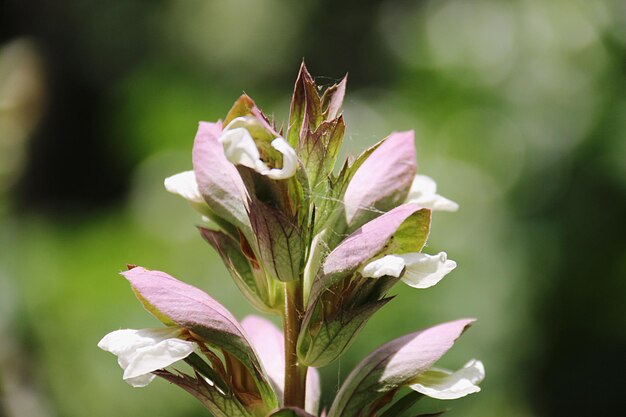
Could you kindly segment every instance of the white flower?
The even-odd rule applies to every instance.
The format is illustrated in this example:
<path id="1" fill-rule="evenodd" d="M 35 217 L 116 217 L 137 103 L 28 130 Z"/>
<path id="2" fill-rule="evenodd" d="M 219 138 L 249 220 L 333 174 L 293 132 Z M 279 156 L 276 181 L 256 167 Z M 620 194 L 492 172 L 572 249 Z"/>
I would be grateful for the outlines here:
<path id="1" fill-rule="evenodd" d="M 420 253 L 411 253 L 387 255 L 383 257 L 370 262 L 363 267 L 361 272 L 364 277 L 373 278 L 379 278 L 386 275 L 388 276 L 399 277 L 405 267 L 406 269 L 402 279 L 407 285 L 416 288 L 428 288 L 438 283 L 443 277 L 456 268 L 457 265 L 455 261 L 447 259 L 447 255 L 444 251 L 436 255 L 431 255 Z"/>
<path id="2" fill-rule="evenodd" d="M 286 179 L 295 175 L 298 163 L 297 155 L 292 147 L 281 137 L 277 137 L 270 142 L 273 148 L 282 154 L 282 168 L 270 168 L 261 159 L 259 150 L 247 127 L 235 127 L 240 125 L 248 126 L 252 123 L 254 127 L 254 122 L 245 117 L 239 117 L 232 120 L 219 137 L 219 141 L 224 147 L 224 152 L 227 159 L 232 163 L 236 165 L 242 165 L 255 170 L 255 171 L 272 179 Z"/>
<path id="3" fill-rule="evenodd" d="M 416 175 L 412 183 L 406 202 L 416 204 L 422 207 L 430 209 L 434 211 L 449 211 L 453 212 L 458 210 L 459 206 L 456 202 L 450 200 L 438 194 L 436 194 L 437 188 L 436 182 L 430 177 L 423 175 Z"/>
<path id="4" fill-rule="evenodd" d="M 410 388 L 432 398 L 446 400 L 457 399 L 473 393 L 479 392 L 481 388 L 477 385 L 485 378 L 485 370 L 482 362 L 474 359 L 467 363 L 464 367 L 455 372 L 433 368 L 423 373 L 417 377 L 414 384 L 410 385 Z"/>
<path id="5" fill-rule="evenodd" d="M 166 367 L 190 355 L 197 347 L 197 343 L 177 338 L 182 334 L 182 329 L 175 327 L 147 329 L 136 330 L 132 329 L 125 329 L 114 331 L 108 334 L 98 343 L 98 347 L 117 356 L 120 367 L 124 370 L 123 379 L 134 387 L 143 387 L 149 384 L 155 377 L 152 372 Z"/>
<path id="6" fill-rule="evenodd" d="M 185 171 L 169 177 L 164 180 L 165 189 L 169 192 L 180 196 L 192 203 L 205 203 L 205 202 L 199 190 L 195 175 L 193 171 Z"/>

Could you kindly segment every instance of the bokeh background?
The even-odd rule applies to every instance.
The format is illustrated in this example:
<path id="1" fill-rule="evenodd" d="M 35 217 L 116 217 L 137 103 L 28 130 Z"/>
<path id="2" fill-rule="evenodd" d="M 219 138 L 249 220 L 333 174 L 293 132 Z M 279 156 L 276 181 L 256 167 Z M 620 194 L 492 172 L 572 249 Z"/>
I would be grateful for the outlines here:
<path id="1" fill-rule="evenodd" d="M 149 327 L 157 324 L 140 306 L 119 273 L 127 262 L 163 270 L 207 290 L 240 317 L 251 313 L 216 256 L 195 232 L 198 217 L 184 201 L 163 191 L 162 178 L 191 167 L 190 152 L 198 120 L 220 119 L 244 89 L 268 113 L 284 119 L 298 67 L 303 57 L 319 83 L 331 84 L 350 72 L 345 114 L 348 126 L 345 152 L 355 152 L 395 130 L 415 129 L 420 171 L 437 178 L 440 192 L 462 205 L 458 214 L 436 213 L 428 251 L 446 250 L 460 267 L 437 286 L 422 292 L 398 285 L 397 298 L 373 319 L 340 362 L 322 371 L 326 405 L 338 384 L 357 361 L 380 344 L 409 331 L 451 319 L 475 315 L 479 321 L 440 363 L 456 368 L 472 357 L 482 358 L 488 369 L 482 393 L 451 403 L 423 402 L 423 410 L 451 409 L 449 416 L 572 416 L 617 415 L 622 408 L 626 360 L 626 4 L 620 0 L 387 0 L 383 1 L 193 0 L 0 0 L 0 417 L 206 416 L 193 398 L 160 380 L 141 390 L 125 385 L 113 356 L 95 348 L 100 337 L 112 329 Z"/>

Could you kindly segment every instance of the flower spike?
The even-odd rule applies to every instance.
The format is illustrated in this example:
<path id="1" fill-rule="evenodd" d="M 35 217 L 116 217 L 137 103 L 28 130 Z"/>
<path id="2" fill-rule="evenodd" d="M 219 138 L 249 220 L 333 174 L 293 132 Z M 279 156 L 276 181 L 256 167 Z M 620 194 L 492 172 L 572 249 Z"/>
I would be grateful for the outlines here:
<path id="1" fill-rule="evenodd" d="M 202 216 L 199 234 L 216 251 L 241 293 L 259 312 L 281 316 L 282 329 L 260 316 L 247 316 L 240 324 L 227 309 L 204 292 L 165 273 L 134 266 L 122 273 L 146 310 L 165 325 L 161 328 L 116 330 L 105 336 L 97 346 L 116 355 L 125 381 L 135 387 L 146 386 L 157 376 L 183 389 L 200 401 L 214 417 L 393 417 L 408 414 L 419 399 L 426 396 L 440 400 L 456 399 L 479 391 L 485 372 L 482 362 L 473 359 L 456 372 L 433 367 L 474 319 L 465 319 L 445 323 L 392 340 L 365 358 L 347 377 L 329 408 L 320 407 L 320 376 L 317 369 L 338 359 L 351 345 L 372 316 L 395 298 L 389 292 L 400 280 L 414 288 L 430 288 L 457 267 L 445 252 L 430 254 L 422 252 L 430 235 L 432 211 L 457 211 L 458 204 L 438 194 L 434 179 L 418 173 L 414 131 L 393 132 L 355 157 L 348 156 L 340 167 L 335 167 L 346 130 L 342 109 L 348 76 L 329 86 L 319 86 L 302 62 L 294 87 L 288 122 L 279 128 L 245 93 L 236 100 L 224 118 L 214 123 L 200 122 L 192 148 L 193 169 L 165 178 L 165 190 L 186 199 Z M 180 360 L 189 365 L 181 371 L 176 365 Z"/>

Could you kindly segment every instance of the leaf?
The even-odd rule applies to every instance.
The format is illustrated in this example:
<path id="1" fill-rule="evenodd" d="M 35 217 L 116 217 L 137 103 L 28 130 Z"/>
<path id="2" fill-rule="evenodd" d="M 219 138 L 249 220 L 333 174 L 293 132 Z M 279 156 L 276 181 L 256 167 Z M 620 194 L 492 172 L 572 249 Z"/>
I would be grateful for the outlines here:
<path id="1" fill-rule="evenodd" d="M 193 353 L 186 358 L 185 357 L 185 362 L 189 364 L 196 372 L 210 380 L 212 384 L 210 385 L 214 386 L 224 394 L 230 395 L 233 392 L 227 382 L 225 382 L 223 377 L 220 373 L 216 371 L 196 353 Z"/>
<path id="2" fill-rule="evenodd" d="M 328 417 L 356 417 L 371 404 L 388 392 L 410 384 L 413 379 L 430 368 L 434 363 L 450 349 L 456 340 L 474 320 L 469 318 L 445 323 L 398 338 L 380 347 L 360 362 L 350 374 L 342 386 L 329 412 Z"/>
<path id="3" fill-rule="evenodd" d="M 246 205 L 247 193 L 242 180 L 235 166 L 227 160 L 224 154 L 222 145 L 218 142 L 218 138 L 221 132 L 221 124 L 200 122 L 193 146 L 193 165 L 197 183 L 201 194 L 212 212 L 229 223 L 240 229 L 248 236 L 250 235 L 250 223 L 248 218 Z"/>
<path id="4" fill-rule="evenodd" d="M 380 417 L 396 417 L 400 415 L 404 412 L 408 410 L 418 401 L 425 397 L 424 395 L 415 391 L 411 391 L 405 395 L 394 403 L 381 414 Z"/>
<path id="5" fill-rule="evenodd" d="M 299 278 L 303 268 L 304 258 L 304 243 L 301 231 L 297 224 L 297 218 L 290 219 L 283 212 L 268 206 L 257 200 L 251 200 L 250 205 L 250 219 L 259 249 L 259 253 L 264 267 L 275 278 L 284 282 L 295 280 Z"/>
<path id="6" fill-rule="evenodd" d="M 241 326 L 228 310 L 204 292 L 192 286 L 182 282 L 163 272 L 147 270 L 141 267 L 136 267 L 121 273 L 130 283 L 137 296 L 147 310 L 166 325 L 175 324 L 188 330 L 196 337 L 208 344 L 217 347 L 230 354 L 244 366 L 254 380 L 257 388 L 265 404 L 269 407 L 277 405 L 277 399 L 253 349 L 247 339 Z"/>
<path id="7" fill-rule="evenodd" d="M 163 370 L 153 372 L 158 376 L 180 387 L 198 399 L 216 417 L 254 417 L 247 410 L 245 406 L 234 396 L 225 394 L 221 392 L 214 386 L 209 385 L 198 373 L 196 379 L 184 374 L 179 375 Z"/>
<path id="8" fill-rule="evenodd" d="M 363 278 L 358 272 L 344 278 L 329 286 L 325 286 L 324 280 L 318 279 L 315 283 L 305 314 L 298 342 L 298 352 L 301 362 L 316 366 L 324 366 L 339 358 L 342 353 L 348 349 L 371 316 L 394 297 L 385 298 L 388 291 L 400 278 L 386 276 L 378 279 Z"/>
<path id="9" fill-rule="evenodd" d="M 264 312 L 273 312 L 275 308 L 270 301 L 271 298 L 268 293 L 269 289 L 263 273 L 258 266 L 254 267 L 250 262 L 258 262 L 255 260 L 250 260 L 243 252 L 240 244 L 227 234 L 202 227 L 198 227 L 201 235 L 219 254 L 237 286 L 254 307 Z M 247 256 L 254 256 L 254 254 L 250 254 Z"/>
<path id="10" fill-rule="evenodd" d="M 347 187 L 343 199 L 345 206 L 346 221 L 351 230 L 378 216 L 380 212 L 385 212 L 397 206 L 405 201 L 412 182 L 416 174 L 416 155 L 413 131 L 393 133 L 385 139 L 381 143 L 362 164 L 356 172 Z"/>
<path id="11" fill-rule="evenodd" d="M 388 298 L 367 304 L 358 308 L 340 312 L 339 316 L 330 319 L 324 311 L 326 307 L 319 297 L 314 304 L 310 307 L 309 312 L 304 319 L 298 342 L 298 350 L 299 360 L 308 366 L 321 367 L 325 366 L 337 359 L 343 352 L 349 348 L 362 328 L 372 315 L 392 299 Z"/>
<path id="12" fill-rule="evenodd" d="M 407 218 L 398 228 L 388 241 L 384 249 L 380 254 L 399 254 L 416 252 L 420 252 L 426 244 L 429 235 L 431 222 L 431 210 L 427 209 L 420 209 Z"/>
<path id="13" fill-rule="evenodd" d="M 238 117 L 247 116 L 251 114 L 251 111 L 256 105 L 252 99 L 246 94 L 242 94 L 235 102 L 227 114 L 224 121 L 224 126 L 226 126 L 234 119 Z"/>
<path id="14" fill-rule="evenodd" d="M 432 413 L 420 414 L 413 417 L 439 417 L 446 413 L 446 412 L 450 410 L 447 409 L 442 411 Z"/>
<path id="15" fill-rule="evenodd" d="M 343 138 L 345 130 L 345 124 L 342 116 L 334 120 L 323 122 L 314 132 L 308 131 L 303 141 L 301 141 L 298 152 L 306 169 L 311 189 L 313 193 L 314 197 L 322 196 L 326 196 L 328 188 L 330 184 L 330 179 Z"/>
<path id="16" fill-rule="evenodd" d="M 322 103 L 322 107 L 326 121 L 334 119 L 339 115 L 344 99 L 348 75 L 346 74 L 340 82 L 326 89 L 321 99 Z"/>
<path id="17" fill-rule="evenodd" d="M 347 226 L 345 216 L 345 207 L 343 204 L 343 196 L 350 181 L 359 168 L 376 149 L 380 146 L 382 142 L 380 142 L 363 151 L 353 162 L 350 157 L 346 159 L 339 173 L 336 177 L 331 175 L 330 184 L 327 197 L 319 202 L 318 216 L 315 232 L 316 234 L 325 228 L 330 227 L 337 229 L 336 237 L 344 233 Z M 338 242 L 332 241 L 327 242 L 331 249 Z"/>
<path id="18" fill-rule="evenodd" d="M 254 101 L 247 95 L 243 94 L 237 100 L 229 111 L 224 121 L 223 125 L 226 126 L 234 119 L 238 117 L 252 116 L 257 119 L 257 120 L 264 129 L 269 132 L 275 137 L 279 136 L 267 117 L 263 113 L 256 105 Z"/>
<path id="19" fill-rule="evenodd" d="M 295 149 L 299 142 L 304 123 L 306 108 L 306 91 L 304 83 L 305 73 L 309 74 L 303 61 L 296 81 L 290 107 L 290 113 L 288 125 L 288 134 L 287 138 L 290 145 Z"/>
<path id="20" fill-rule="evenodd" d="M 403 204 L 367 223 L 353 233 L 339 244 L 327 257 L 322 268 L 325 280 L 329 283 L 335 281 L 338 276 L 343 276 L 357 269 L 365 262 L 385 249 L 388 244 L 400 245 L 405 248 L 409 246 L 421 249 L 425 242 L 427 235 L 422 234 L 412 237 L 404 233 L 411 228 L 424 229 L 423 223 L 430 223 L 430 214 L 428 210 L 413 204 Z M 401 237 L 394 242 L 392 238 L 399 229 Z M 406 220 L 411 218 L 410 222 L 405 229 L 400 227 Z"/>
<path id="21" fill-rule="evenodd" d="M 321 102 L 315 83 L 303 61 L 296 81 L 292 98 L 288 128 L 288 143 L 295 149 L 306 134 L 307 130 L 311 131 L 315 131 L 317 127 L 323 120 Z"/>

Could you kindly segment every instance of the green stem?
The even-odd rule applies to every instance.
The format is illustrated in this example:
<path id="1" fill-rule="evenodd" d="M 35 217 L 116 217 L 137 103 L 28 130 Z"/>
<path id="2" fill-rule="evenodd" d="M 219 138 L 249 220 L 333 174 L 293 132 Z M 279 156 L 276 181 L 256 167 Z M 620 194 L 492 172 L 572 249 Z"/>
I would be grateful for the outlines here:
<path id="1" fill-rule="evenodd" d="M 283 319 L 284 323 L 285 349 L 285 376 L 284 399 L 284 405 L 304 409 L 305 399 L 307 366 L 303 366 L 298 363 L 297 346 L 297 342 L 301 326 L 301 322 L 303 314 L 303 302 L 301 280 L 297 280 L 285 283 L 285 306 Z"/>

